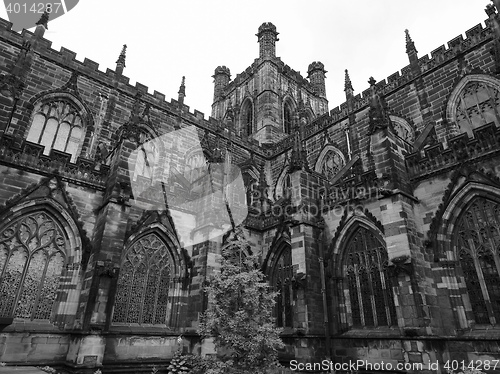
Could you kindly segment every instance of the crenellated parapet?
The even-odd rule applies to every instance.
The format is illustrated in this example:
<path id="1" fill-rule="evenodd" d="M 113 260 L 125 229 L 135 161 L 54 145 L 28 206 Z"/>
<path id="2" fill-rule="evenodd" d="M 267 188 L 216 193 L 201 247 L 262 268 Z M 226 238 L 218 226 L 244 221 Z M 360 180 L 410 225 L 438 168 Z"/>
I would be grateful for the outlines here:
<path id="1" fill-rule="evenodd" d="M 474 130 L 474 138 L 469 138 L 467 134 L 463 133 L 448 140 L 448 147 L 445 149 L 441 143 L 428 147 L 423 151 L 423 155 L 419 152 L 412 153 L 406 157 L 406 163 L 411 180 L 416 181 L 427 178 L 430 176 L 448 171 L 460 164 L 466 162 L 475 162 L 487 157 L 500 153 L 500 129 L 493 124 L 489 124 Z"/>

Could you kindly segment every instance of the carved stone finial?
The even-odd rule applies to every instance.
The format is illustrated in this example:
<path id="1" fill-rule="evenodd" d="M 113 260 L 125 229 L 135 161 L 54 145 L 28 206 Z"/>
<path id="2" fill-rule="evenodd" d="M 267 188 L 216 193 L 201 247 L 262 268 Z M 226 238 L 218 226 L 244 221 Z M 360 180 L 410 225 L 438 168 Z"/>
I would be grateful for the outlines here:
<path id="1" fill-rule="evenodd" d="M 185 76 L 183 76 L 182 79 L 180 87 L 178 93 L 178 101 L 181 107 L 183 105 L 185 96 L 186 96 L 185 91 Z"/>
<path id="2" fill-rule="evenodd" d="M 126 52 L 127 46 L 125 43 L 123 46 L 120 54 L 117 61 L 116 62 L 117 64 L 123 66 L 121 67 L 126 67 L 125 62 L 126 56 Z"/>
<path id="3" fill-rule="evenodd" d="M 405 30 L 406 48 L 406 53 L 408 54 L 412 53 L 413 54 L 417 54 L 418 52 L 416 49 L 415 45 L 409 33 L 408 29 Z"/>
<path id="4" fill-rule="evenodd" d="M 344 90 L 346 93 L 350 93 L 352 94 L 354 90 L 353 89 L 352 83 L 347 69 L 345 69 L 345 79 Z"/>
<path id="5" fill-rule="evenodd" d="M 371 96 L 369 114 L 369 134 L 373 134 L 379 129 L 384 129 L 391 125 L 390 118 L 388 112 L 387 104 L 384 98 L 378 91 L 376 85 L 376 80 L 371 76 L 368 82 L 371 87 Z"/>
<path id="6" fill-rule="evenodd" d="M 40 18 L 39 21 L 36 22 L 36 25 L 40 25 L 44 26 L 44 28 L 48 30 L 49 13 L 48 13 L 46 9 L 45 11 Z"/>

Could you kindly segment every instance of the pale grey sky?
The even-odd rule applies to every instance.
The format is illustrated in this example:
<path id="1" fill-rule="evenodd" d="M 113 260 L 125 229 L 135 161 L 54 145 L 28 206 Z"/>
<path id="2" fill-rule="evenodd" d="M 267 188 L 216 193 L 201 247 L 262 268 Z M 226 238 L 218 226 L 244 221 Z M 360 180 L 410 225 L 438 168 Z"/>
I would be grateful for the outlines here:
<path id="1" fill-rule="evenodd" d="M 113 0 L 80 0 L 79 4 L 65 15 L 50 23 L 46 38 L 52 41 L 52 47 L 57 50 L 62 46 L 77 53 L 77 59 L 81 61 L 87 58 L 99 63 L 99 70 L 113 69 L 123 44 L 128 44 L 125 74 L 133 85 L 137 81 L 148 86 L 151 93 L 156 90 L 165 94 L 168 99 L 176 98 L 182 75 L 186 76 L 186 105 L 205 113 L 206 119 L 210 115 L 213 92 L 213 71 L 219 65 L 229 66 L 233 78 L 251 64 L 258 55 L 257 29 L 264 22 L 274 22 L 280 35 L 277 45 L 277 55 L 292 68 L 306 76 L 309 62 L 322 61 L 327 71 L 327 94 L 330 109 L 344 102 L 344 69 L 348 68 L 356 95 L 369 87 L 367 80 L 372 75 L 378 82 L 407 65 L 404 30 L 408 28 L 420 56 L 430 52 L 471 28 L 487 18 L 484 9 L 490 0 L 360 0 L 356 1 L 342 0 L 147 0 L 132 2 Z M 0 17 L 7 18 L 3 8 Z"/>

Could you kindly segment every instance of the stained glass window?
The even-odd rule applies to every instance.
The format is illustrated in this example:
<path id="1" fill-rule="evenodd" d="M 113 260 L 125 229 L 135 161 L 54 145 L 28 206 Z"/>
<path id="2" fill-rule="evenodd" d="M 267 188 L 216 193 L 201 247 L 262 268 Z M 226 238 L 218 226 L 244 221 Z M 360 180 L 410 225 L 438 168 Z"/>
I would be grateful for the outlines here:
<path id="1" fill-rule="evenodd" d="M 156 234 L 149 234 L 134 242 L 127 251 L 121 267 L 114 310 L 113 321 L 115 322 L 145 324 L 169 324 L 169 291 L 171 276 L 171 259 L 169 251 L 164 242 Z"/>
<path id="2" fill-rule="evenodd" d="M 352 317 L 352 326 L 364 327 L 391 326 L 397 323 L 393 292 L 387 275 L 388 255 L 384 245 L 376 238 L 374 234 L 365 228 L 359 227 L 349 241 L 346 248 L 346 256 L 344 265 L 347 287 L 346 294 L 349 298 L 347 305 L 349 313 Z"/>
<path id="3" fill-rule="evenodd" d="M 10 316 L 22 318 L 47 320 L 52 317 L 65 259 L 65 253 L 68 244 L 61 229 L 51 216 L 44 212 L 36 212 L 22 217 L 10 224 L 0 232 L 0 316 Z"/>
<path id="4" fill-rule="evenodd" d="M 279 292 L 275 309 L 276 323 L 278 327 L 293 327 L 293 293 L 292 282 L 293 272 L 291 254 L 291 248 L 287 245 L 283 250 L 278 260 L 274 266 L 272 274 L 272 284 L 276 292 Z"/>
<path id="5" fill-rule="evenodd" d="M 500 204 L 481 197 L 474 199 L 458 220 L 456 240 L 457 251 L 475 321 L 479 324 L 500 323 L 500 260 L 499 256 L 500 240 Z"/>
<path id="6" fill-rule="evenodd" d="M 26 140 L 45 146 L 43 154 L 48 155 L 51 149 L 54 149 L 68 153 L 72 155 L 71 160 L 73 163 L 78 155 L 79 148 L 83 140 L 82 138 L 84 134 L 83 123 L 77 107 L 69 101 L 63 100 L 58 100 L 39 105 L 35 112 L 31 126 Z"/>
<path id="7" fill-rule="evenodd" d="M 494 123 L 500 127 L 500 119 L 499 110 L 500 102 L 499 91 L 495 88 L 483 82 L 473 81 L 466 84 L 460 93 L 456 106 L 456 122 L 462 132 L 466 132 L 471 136 L 473 135 L 472 130 L 490 123 Z"/>

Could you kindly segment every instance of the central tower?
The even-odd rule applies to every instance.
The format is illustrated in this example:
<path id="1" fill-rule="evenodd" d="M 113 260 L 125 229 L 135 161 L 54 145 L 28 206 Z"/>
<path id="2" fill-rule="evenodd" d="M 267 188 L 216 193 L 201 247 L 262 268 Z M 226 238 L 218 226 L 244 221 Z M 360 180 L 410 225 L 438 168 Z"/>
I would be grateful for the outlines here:
<path id="1" fill-rule="evenodd" d="M 214 101 L 212 105 L 212 117 L 220 120 L 224 119 L 229 108 L 234 112 L 234 120 L 231 125 L 239 136 L 255 139 L 260 143 L 275 143 L 288 136 L 293 130 L 295 115 L 299 113 L 307 119 L 307 123 L 328 111 L 328 102 L 326 98 L 325 81 L 325 70 L 322 62 L 314 62 L 309 66 L 307 79 L 284 63 L 276 55 L 276 43 L 279 39 L 276 26 L 269 22 L 265 22 L 258 29 L 259 57 L 243 72 L 239 74 L 231 81 L 229 68 L 222 66 L 217 67 L 214 74 Z"/>

